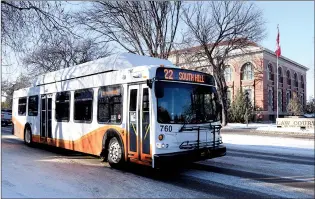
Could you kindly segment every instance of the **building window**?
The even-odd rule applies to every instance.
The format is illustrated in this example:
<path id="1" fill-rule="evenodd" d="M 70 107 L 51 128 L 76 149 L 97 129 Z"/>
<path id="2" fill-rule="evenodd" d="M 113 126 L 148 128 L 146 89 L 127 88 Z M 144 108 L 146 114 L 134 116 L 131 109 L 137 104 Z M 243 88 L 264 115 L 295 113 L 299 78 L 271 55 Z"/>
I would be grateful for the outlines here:
<path id="1" fill-rule="evenodd" d="M 282 112 L 282 107 L 283 103 L 282 98 L 282 90 L 279 90 L 278 93 L 278 108 L 279 112 Z"/>
<path id="2" fill-rule="evenodd" d="M 31 116 L 37 116 L 38 114 L 38 96 L 31 96 L 29 97 L 28 108 L 28 115 Z"/>
<path id="3" fill-rule="evenodd" d="M 224 77 L 226 82 L 232 81 L 232 70 L 230 66 L 227 66 L 224 71 Z"/>
<path id="4" fill-rule="evenodd" d="M 269 88 L 268 93 L 268 108 L 269 106 L 272 111 L 273 109 L 273 92 L 272 88 Z"/>
<path id="5" fill-rule="evenodd" d="M 92 121 L 93 95 L 93 89 L 82 89 L 74 92 L 74 121 L 79 122 L 90 122 Z"/>
<path id="6" fill-rule="evenodd" d="M 55 117 L 58 122 L 69 122 L 70 118 L 70 92 L 68 91 L 64 92 L 62 92 L 56 93 L 55 113 Z"/>
<path id="7" fill-rule="evenodd" d="M 252 93 L 252 89 L 245 89 L 244 92 L 244 94 L 248 93 L 248 98 L 250 101 L 250 102 L 254 101 L 252 99 L 253 96 Z"/>
<path id="8" fill-rule="evenodd" d="M 241 69 L 242 79 L 243 80 L 252 80 L 254 75 L 253 72 L 253 66 L 252 64 L 248 62 L 249 63 L 244 64 Z"/>
<path id="9" fill-rule="evenodd" d="M 18 115 L 23 116 L 27 115 L 26 114 L 26 110 L 27 98 L 25 97 L 21 98 L 19 98 L 18 103 Z"/>
<path id="10" fill-rule="evenodd" d="M 297 75 L 298 74 L 294 73 L 294 81 L 295 87 L 298 87 L 298 80 Z"/>
<path id="11" fill-rule="evenodd" d="M 273 80 L 272 68 L 272 64 L 270 62 L 267 67 L 267 76 L 268 80 Z"/>
<path id="12" fill-rule="evenodd" d="M 281 83 L 283 83 L 282 68 L 280 66 L 278 69 L 278 81 Z"/>
<path id="13" fill-rule="evenodd" d="M 115 85 L 117 86 L 109 86 L 101 87 L 98 92 L 98 112 L 97 116 L 99 124 L 100 123 L 107 123 L 120 124 L 122 120 L 122 89 L 120 85 Z"/>
<path id="14" fill-rule="evenodd" d="M 303 108 L 304 106 L 304 95 L 302 93 L 300 96 L 300 102 L 302 106 Z"/>
<path id="15" fill-rule="evenodd" d="M 291 92 L 289 91 L 287 91 L 286 96 L 286 107 L 287 107 L 290 102 L 291 98 Z M 286 109 L 286 110 L 287 110 L 288 109 Z"/>
<path id="16" fill-rule="evenodd" d="M 290 71 L 288 69 L 286 75 L 287 73 L 286 77 L 287 75 L 287 84 L 290 85 L 291 85 L 291 80 Z"/>
<path id="17" fill-rule="evenodd" d="M 227 89 L 227 101 L 228 99 L 230 103 L 232 99 L 232 93 L 230 89 Z"/>
<path id="18" fill-rule="evenodd" d="M 304 88 L 304 79 L 302 74 L 301 76 L 301 88 L 305 89 Z"/>

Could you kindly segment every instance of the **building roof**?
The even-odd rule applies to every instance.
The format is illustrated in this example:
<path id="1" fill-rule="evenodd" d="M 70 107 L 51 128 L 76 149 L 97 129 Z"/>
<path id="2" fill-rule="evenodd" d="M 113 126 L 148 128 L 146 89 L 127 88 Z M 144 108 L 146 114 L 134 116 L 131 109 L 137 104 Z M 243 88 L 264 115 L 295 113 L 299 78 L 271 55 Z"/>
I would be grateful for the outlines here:
<path id="1" fill-rule="evenodd" d="M 249 42 L 249 47 L 257 47 L 260 49 L 253 51 L 249 52 L 251 53 L 256 52 L 261 52 L 263 51 L 270 54 L 274 56 L 276 56 L 274 51 L 273 53 L 273 51 L 262 46 L 254 42 Z M 178 50 L 171 51 L 170 54 L 171 55 L 179 54 L 185 52 L 195 52 L 199 50 L 202 50 L 202 45 L 198 45 L 200 46 L 189 47 L 191 48 L 186 48 Z M 307 71 L 309 68 L 298 63 L 286 57 L 281 55 L 279 59 L 283 59 L 285 61 L 290 62 L 290 63 L 295 65 Z M 219 42 L 218 46 L 223 46 L 227 44 L 227 41 L 224 41 L 220 43 Z M 212 44 L 208 44 L 208 46 L 214 45 Z"/>
<path id="2" fill-rule="evenodd" d="M 175 66 L 168 60 L 160 59 L 147 56 L 143 56 L 130 53 L 119 53 L 103 58 L 77 65 L 68 68 L 62 69 L 44 74 L 37 77 L 33 83 L 33 86 L 50 83 L 52 82 L 59 81 L 66 79 L 75 78 L 79 77 L 103 72 L 119 70 L 129 68 L 140 66 L 149 66 L 160 65 L 162 64 L 166 66 Z"/>

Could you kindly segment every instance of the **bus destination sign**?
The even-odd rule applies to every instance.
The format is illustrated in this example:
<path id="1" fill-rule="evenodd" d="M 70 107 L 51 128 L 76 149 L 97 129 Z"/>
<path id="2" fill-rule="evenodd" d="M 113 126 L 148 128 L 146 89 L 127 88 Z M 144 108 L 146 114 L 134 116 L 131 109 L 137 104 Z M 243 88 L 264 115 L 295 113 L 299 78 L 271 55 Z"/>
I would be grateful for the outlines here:
<path id="1" fill-rule="evenodd" d="M 214 84 L 214 82 L 211 76 L 197 71 L 186 70 L 174 68 L 166 68 L 162 67 L 157 69 L 156 74 L 157 79 L 161 80 L 165 80 L 182 81 L 199 83 L 210 84 Z"/>

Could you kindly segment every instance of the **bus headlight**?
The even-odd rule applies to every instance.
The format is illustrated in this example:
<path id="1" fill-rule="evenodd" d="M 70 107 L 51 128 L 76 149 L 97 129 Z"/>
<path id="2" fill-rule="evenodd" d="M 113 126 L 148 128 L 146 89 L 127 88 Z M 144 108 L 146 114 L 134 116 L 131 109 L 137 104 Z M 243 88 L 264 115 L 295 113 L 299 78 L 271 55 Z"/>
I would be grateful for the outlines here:
<path id="1" fill-rule="evenodd" d="M 164 138 L 164 135 L 162 134 L 161 133 L 158 137 L 158 138 L 161 142 Z"/>

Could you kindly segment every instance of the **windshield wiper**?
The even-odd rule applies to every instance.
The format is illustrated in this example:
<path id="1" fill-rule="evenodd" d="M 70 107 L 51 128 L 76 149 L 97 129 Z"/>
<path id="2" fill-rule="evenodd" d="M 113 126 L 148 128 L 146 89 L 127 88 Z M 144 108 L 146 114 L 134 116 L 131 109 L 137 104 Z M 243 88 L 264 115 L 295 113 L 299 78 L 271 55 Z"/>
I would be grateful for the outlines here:
<path id="1" fill-rule="evenodd" d="M 182 132 L 185 127 L 186 123 L 186 119 L 184 119 L 184 122 L 182 127 L 180 128 L 179 132 Z"/>

